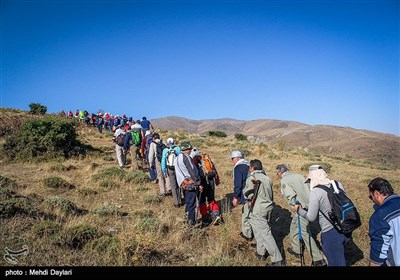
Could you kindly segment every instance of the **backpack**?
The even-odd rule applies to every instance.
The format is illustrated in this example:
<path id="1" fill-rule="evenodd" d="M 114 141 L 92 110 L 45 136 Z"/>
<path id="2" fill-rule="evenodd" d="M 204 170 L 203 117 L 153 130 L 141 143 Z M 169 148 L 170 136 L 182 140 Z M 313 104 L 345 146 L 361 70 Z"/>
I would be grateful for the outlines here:
<path id="1" fill-rule="evenodd" d="M 140 133 L 136 131 L 132 131 L 131 133 L 132 137 L 132 143 L 133 145 L 138 146 L 140 143 L 141 145 L 141 137 Z"/>
<path id="2" fill-rule="evenodd" d="M 352 232 L 361 225 L 361 221 L 359 213 L 356 207 L 351 200 L 342 189 L 338 188 L 336 185 L 338 185 L 337 181 L 333 181 L 336 183 L 331 184 L 331 188 L 321 185 L 315 186 L 326 191 L 332 208 L 330 212 L 328 212 L 328 217 L 321 211 L 320 211 L 327 220 L 333 225 L 335 229 L 342 233 L 346 235 L 351 235 Z"/>
<path id="3" fill-rule="evenodd" d="M 199 156 L 200 163 L 203 173 L 207 180 L 207 182 L 215 179 L 215 184 L 218 185 L 220 184 L 220 179 L 218 173 L 214 164 L 210 156 L 206 153 L 201 153 Z"/>
<path id="4" fill-rule="evenodd" d="M 125 134 L 119 134 L 115 139 L 115 143 L 122 147 L 123 145 L 124 147 L 125 138 Z"/>
<path id="5" fill-rule="evenodd" d="M 174 148 L 170 148 L 168 151 L 166 158 L 166 164 L 167 168 L 169 168 L 171 170 L 175 170 L 174 164 L 176 156 L 176 152 Z"/>
<path id="6" fill-rule="evenodd" d="M 162 153 L 165 148 L 167 148 L 167 147 L 161 140 L 157 143 L 156 144 L 156 156 L 158 161 L 161 162 L 162 158 Z"/>
<path id="7" fill-rule="evenodd" d="M 201 153 L 200 156 L 200 163 L 203 170 L 205 176 L 213 172 L 215 172 L 215 167 L 209 155 L 205 153 Z"/>

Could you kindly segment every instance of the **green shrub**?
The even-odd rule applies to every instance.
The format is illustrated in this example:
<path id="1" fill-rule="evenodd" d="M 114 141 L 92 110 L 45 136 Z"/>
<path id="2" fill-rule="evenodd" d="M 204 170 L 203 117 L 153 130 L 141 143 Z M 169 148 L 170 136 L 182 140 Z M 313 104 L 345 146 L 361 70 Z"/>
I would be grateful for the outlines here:
<path id="1" fill-rule="evenodd" d="M 26 215 L 32 217 L 37 217 L 39 213 L 38 209 L 36 209 L 28 199 L 24 197 L 11 197 L 11 198 L 1 201 L 0 202 L 0 217 L 2 217 L 6 218 L 15 216 L 17 214 L 21 214 Z"/>
<path id="2" fill-rule="evenodd" d="M 127 173 L 125 176 L 125 181 L 128 182 L 132 183 L 137 184 L 143 183 L 150 182 L 150 178 L 149 178 L 148 174 L 145 173 L 139 170 L 136 170 L 131 173 Z"/>
<path id="3" fill-rule="evenodd" d="M 107 236 L 102 236 L 99 238 L 91 241 L 88 245 L 91 249 L 96 251 L 99 253 L 105 254 L 109 256 L 112 256 L 117 257 L 121 250 L 121 243 L 118 238 Z"/>
<path id="4" fill-rule="evenodd" d="M 81 145 L 77 139 L 77 135 L 75 129 L 75 123 L 70 120 L 57 118 L 55 117 L 47 116 L 39 119 L 29 120 L 25 123 L 23 125 L 19 131 L 7 138 L 3 146 L 4 154 L 11 159 L 15 160 L 28 161 L 35 159 L 38 160 L 47 160 L 59 157 L 68 157 L 74 155 L 84 154 L 86 149 L 80 147 Z"/>
<path id="5" fill-rule="evenodd" d="M 76 187 L 63 179 L 59 177 L 51 176 L 53 177 L 48 177 L 43 179 L 43 182 L 46 187 L 48 187 L 58 189 L 72 189 Z"/>
<path id="6" fill-rule="evenodd" d="M 97 230 L 93 227 L 88 225 L 79 225 L 74 227 L 66 229 L 63 234 L 61 234 L 58 240 L 58 244 L 64 246 L 70 247 L 76 249 L 80 249 L 87 243 L 99 237 L 100 237 L 100 235 Z"/>
<path id="7" fill-rule="evenodd" d="M 124 213 L 118 209 L 118 207 L 111 205 L 109 206 L 103 206 L 94 210 L 93 213 L 98 215 L 101 216 L 123 216 L 126 214 Z"/>
<path id="8" fill-rule="evenodd" d="M 101 181 L 100 180 L 99 186 L 102 188 L 109 188 L 113 187 L 117 188 L 121 186 L 120 185 L 114 181 L 109 179 L 105 179 Z"/>
<path id="9" fill-rule="evenodd" d="M 149 204 L 157 203 L 161 203 L 163 200 L 163 198 L 156 195 L 149 195 L 144 197 L 144 203 Z"/>
<path id="10" fill-rule="evenodd" d="M 153 217 L 141 217 L 143 218 L 139 218 L 137 226 L 140 232 L 156 232 L 160 225 L 160 221 L 157 218 Z"/>
<path id="11" fill-rule="evenodd" d="M 46 114 L 47 110 L 47 107 L 45 106 L 40 105 L 42 104 L 36 103 L 33 103 L 29 104 L 30 109 L 30 113 L 33 114 L 37 114 L 42 115 Z"/>
<path id="12" fill-rule="evenodd" d="M 79 212 L 78 208 L 77 207 L 74 203 L 67 199 L 63 197 L 61 197 L 55 196 L 57 197 L 52 197 L 46 200 L 45 203 L 47 205 L 51 208 L 55 208 L 60 209 L 63 213 L 68 214 L 75 214 Z"/>
<path id="13" fill-rule="evenodd" d="M 107 179 L 116 178 L 121 179 L 121 180 L 125 178 L 126 174 L 127 173 L 123 170 L 117 167 L 113 167 L 109 168 L 106 168 L 99 170 L 96 174 L 92 175 L 92 179 L 96 181 Z"/>
<path id="14" fill-rule="evenodd" d="M 15 196 L 16 193 L 13 191 L 9 189 L 5 188 L 0 188 L 0 201 L 2 201 L 10 198 Z"/>
<path id="15" fill-rule="evenodd" d="M 60 224 L 56 223 L 58 222 L 44 220 L 34 225 L 31 230 L 33 234 L 34 234 L 40 237 L 53 236 L 59 233 L 62 228 Z"/>
<path id="16" fill-rule="evenodd" d="M 86 187 L 79 189 L 77 191 L 79 194 L 83 196 L 88 196 L 95 195 L 98 193 L 94 190 L 89 188 L 84 188 Z"/>
<path id="17" fill-rule="evenodd" d="M 244 135 L 239 133 L 235 133 L 235 138 L 240 141 L 245 141 L 249 140 L 246 138 L 248 137 Z"/>
<path id="18" fill-rule="evenodd" d="M 50 166 L 50 171 L 68 171 L 68 168 L 61 163 L 56 163 Z"/>
<path id="19" fill-rule="evenodd" d="M 223 138 L 228 136 L 227 135 L 225 132 L 221 131 L 209 131 L 208 134 L 209 136 L 214 137 L 219 137 Z"/>
<path id="20" fill-rule="evenodd" d="M 18 187 L 18 185 L 15 180 L 10 179 L 6 177 L 0 175 L 0 187 L 9 188 L 14 188 Z"/>

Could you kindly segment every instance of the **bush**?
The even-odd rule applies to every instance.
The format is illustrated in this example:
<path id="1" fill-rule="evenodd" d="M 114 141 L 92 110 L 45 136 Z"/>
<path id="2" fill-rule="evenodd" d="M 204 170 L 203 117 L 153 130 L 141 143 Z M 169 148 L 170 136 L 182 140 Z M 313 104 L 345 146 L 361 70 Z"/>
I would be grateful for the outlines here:
<path id="1" fill-rule="evenodd" d="M 58 222 L 44 220 L 34 225 L 31 230 L 33 234 L 34 234 L 40 237 L 52 236 L 58 234 L 62 228 L 60 224 L 56 223 Z"/>
<path id="2" fill-rule="evenodd" d="M 59 197 L 55 196 L 57 197 L 52 197 L 46 200 L 45 204 L 49 206 L 49 207 L 53 209 L 55 208 L 60 209 L 63 213 L 68 214 L 76 214 L 80 211 L 79 210 L 75 204 L 69 200 L 63 197 Z"/>
<path id="3" fill-rule="evenodd" d="M 47 110 L 47 107 L 45 106 L 40 105 L 42 104 L 36 103 L 33 103 L 29 104 L 30 109 L 30 113 L 33 114 L 38 114 L 42 115 L 46 114 Z"/>
<path id="4" fill-rule="evenodd" d="M 244 135 L 239 133 L 235 133 L 235 138 L 240 141 L 245 141 L 249 140 L 246 138 L 248 137 Z"/>
<path id="5" fill-rule="evenodd" d="M 225 132 L 221 131 L 209 131 L 208 134 L 209 136 L 214 137 L 219 137 L 223 138 L 228 136 L 227 135 Z"/>
<path id="6" fill-rule="evenodd" d="M 100 235 L 97 230 L 93 227 L 88 225 L 80 225 L 67 229 L 59 238 L 59 245 L 67 246 L 73 248 L 77 249 L 81 249 L 86 243 L 99 237 L 100 237 Z"/>
<path id="7" fill-rule="evenodd" d="M 5 143 L 3 146 L 5 155 L 14 160 L 15 159 L 24 161 L 28 161 L 34 158 L 45 159 L 53 159 L 60 156 L 65 157 L 78 154 L 83 154 L 86 150 L 80 148 L 80 143 L 77 139 L 77 135 L 75 129 L 75 123 L 69 120 L 49 116 L 41 119 L 30 120 L 25 123 L 18 132 L 7 138 Z"/>
<path id="8" fill-rule="evenodd" d="M 76 187 L 63 179 L 59 177 L 46 177 L 48 178 L 44 178 L 43 181 L 44 185 L 47 187 L 58 189 L 62 188 L 65 189 L 72 189 Z"/>

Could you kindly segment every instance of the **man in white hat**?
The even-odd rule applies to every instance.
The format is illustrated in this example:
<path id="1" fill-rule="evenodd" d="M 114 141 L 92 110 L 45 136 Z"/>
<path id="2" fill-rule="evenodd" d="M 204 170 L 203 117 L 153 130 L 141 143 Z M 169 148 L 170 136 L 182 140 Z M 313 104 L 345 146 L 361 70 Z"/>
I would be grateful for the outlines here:
<path id="1" fill-rule="evenodd" d="M 239 204 L 243 204 L 242 215 L 242 231 L 240 234 L 241 237 L 250 242 L 253 238 L 253 232 L 249 220 L 249 209 L 244 197 L 243 190 L 245 188 L 249 170 L 249 162 L 244 159 L 242 153 L 237 150 L 231 152 L 231 160 L 234 165 L 233 173 L 234 187 L 234 191 L 232 203 L 235 208 Z"/>

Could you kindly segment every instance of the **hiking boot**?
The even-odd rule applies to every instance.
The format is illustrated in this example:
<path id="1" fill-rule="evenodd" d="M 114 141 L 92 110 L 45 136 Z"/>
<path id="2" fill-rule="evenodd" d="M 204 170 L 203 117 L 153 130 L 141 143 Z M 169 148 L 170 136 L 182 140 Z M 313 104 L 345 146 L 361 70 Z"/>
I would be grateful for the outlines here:
<path id="1" fill-rule="evenodd" d="M 212 221 L 211 224 L 213 225 L 217 225 L 221 223 L 222 221 L 222 220 L 221 216 L 217 215 L 219 216 L 216 216 L 212 214 L 211 213 L 211 217 Z"/>
<path id="2" fill-rule="evenodd" d="M 267 260 L 266 259 L 265 255 L 260 255 L 256 252 L 255 251 L 255 255 L 259 260 L 263 261 Z"/>
<path id="3" fill-rule="evenodd" d="M 327 266 L 327 264 L 324 259 L 323 259 L 316 261 L 312 261 L 312 264 L 310 265 L 315 266 Z"/>
<path id="4" fill-rule="evenodd" d="M 251 242 L 253 239 L 253 237 L 249 238 L 245 236 L 241 231 L 239 235 L 241 235 L 239 236 L 245 239 L 246 241 Z"/>
<path id="5" fill-rule="evenodd" d="M 267 265 L 270 266 L 286 266 L 286 265 L 284 260 L 280 260 L 282 261 L 272 262 L 269 264 Z"/>
<path id="6" fill-rule="evenodd" d="M 292 248 L 290 246 L 287 250 L 287 252 L 296 257 L 297 258 L 301 258 L 301 254 L 299 253 L 294 252 Z"/>
<path id="7" fill-rule="evenodd" d="M 201 222 L 202 226 L 202 227 L 206 227 L 212 223 L 212 221 L 209 216 L 205 216 L 207 217 L 203 217 Z"/>
<path id="8" fill-rule="evenodd" d="M 162 197 L 166 196 L 165 195 L 165 193 L 157 193 L 157 196 Z"/>
<path id="9" fill-rule="evenodd" d="M 172 196 L 172 190 L 169 190 L 169 191 L 165 193 L 165 196 Z"/>

